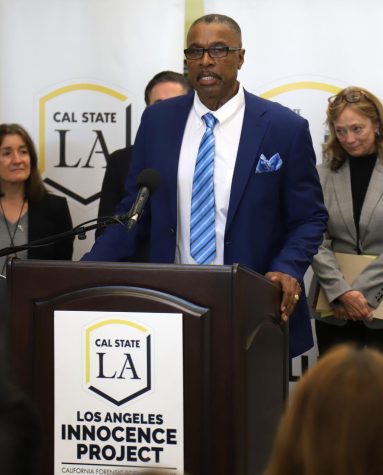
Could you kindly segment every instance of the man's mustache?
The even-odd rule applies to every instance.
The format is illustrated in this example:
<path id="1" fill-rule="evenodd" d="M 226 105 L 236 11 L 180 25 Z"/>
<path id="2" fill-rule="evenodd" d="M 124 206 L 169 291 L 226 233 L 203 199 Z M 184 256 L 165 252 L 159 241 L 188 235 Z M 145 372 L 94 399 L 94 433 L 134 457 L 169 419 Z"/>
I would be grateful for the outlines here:
<path id="1" fill-rule="evenodd" d="M 221 80 L 222 78 L 220 75 L 211 71 L 202 71 L 198 74 L 197 79 L 198 80 L 208 77 L 212 77 L 216 79 Z"/>

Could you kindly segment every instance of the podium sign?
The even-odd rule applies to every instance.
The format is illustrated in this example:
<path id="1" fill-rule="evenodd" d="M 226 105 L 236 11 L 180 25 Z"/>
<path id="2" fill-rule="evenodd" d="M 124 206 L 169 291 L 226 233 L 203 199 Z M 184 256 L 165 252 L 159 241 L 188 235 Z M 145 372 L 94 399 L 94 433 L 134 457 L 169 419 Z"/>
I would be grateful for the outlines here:
<path id="1" fill-rule="evenodd" d="M 138 473 L 146 468 L 164 468 L 183 474 L 183 372 L 182 313 L 95 312 L 85 311 L 56 311 L 54 316 L 55 418 L 55 474 L 72 473 L 76 470 L 100 470 L 111 475 L 132 470 Z"/>

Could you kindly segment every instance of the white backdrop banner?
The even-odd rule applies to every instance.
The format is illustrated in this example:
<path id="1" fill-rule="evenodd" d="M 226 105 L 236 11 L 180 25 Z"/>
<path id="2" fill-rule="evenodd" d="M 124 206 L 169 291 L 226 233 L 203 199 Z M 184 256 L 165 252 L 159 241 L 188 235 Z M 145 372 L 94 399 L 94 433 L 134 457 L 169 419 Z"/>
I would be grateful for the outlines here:
<path id="1" fill-rule="evenodd" d="M 164 2 L 153 0 L 138 2 L 133 0 L 0 0 L 0 53 L 2 60 L 0 75 L 0 123 L 16 122 L 24 126 L 33 137 L 40 156 L 39 166 L 48 188 L 53 192 L 67 197 L 75 226 L 97 215 L 98 198 L 106 163 L 105 155 L 132 142 L 144 107 L 144 88 L 153 75 L 162 70 L 168 69 L 183 72 L 184 4 L 183 0 L 167 0 L 165 16 Z M 86 241 L 76 241 L 74 259 L 79 258 L 93 243 L 93 232 L 89 232 Z"/>
<path id="2" fill-rule="evenodd" d="M 321 147 L 325 132 L 324 124 L 327 98 L 348 85 L 355 85 L 367 88 L 379 97 L 383 97 L 383 85 L 378 73 L 376 57 L 381 41 L 380 25 L 383 12 L 383 3 L 378 0 L 366 0 L 363 4 L 358 0 L 347 0 L 314 2 L 306 0 L 205 0 L 205 13 L 220 13 L 228 15 L 235 19 L 241 27 L 243 35 L 243 46 L 246 50 L 245 63 L 240 72 L 240 79 L 246 89 L 256 94 L 284 104 L 309 120 L 318 162 L 321 162 Z"/>

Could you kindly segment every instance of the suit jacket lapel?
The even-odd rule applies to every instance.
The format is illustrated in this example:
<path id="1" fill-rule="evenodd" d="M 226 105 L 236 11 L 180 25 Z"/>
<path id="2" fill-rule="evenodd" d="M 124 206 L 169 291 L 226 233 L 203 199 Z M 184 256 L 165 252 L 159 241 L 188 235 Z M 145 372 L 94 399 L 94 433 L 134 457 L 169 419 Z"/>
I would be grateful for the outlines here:
<path id="1" fill-rule="evenodd" d="M 357 237 L 355 224 L 353 214 L 353 204 L 351 190 L 350 171 L 349 164 L 347 160 L 336 172 L 332 174 L 333 184 L 334 193 L 335 193 L 340 212 L 349 231 L 356 243 Z"/>
<path id="2" fill-rule="evenodd" d="M 383 179 L 383 164 L 379 156 L 376 163 L 374 168 L 366 194 L 361 213 L 359 226 L 360 230 L 360 241 L 362 241 L 366 233 L 375 208 L 378 202 L 382 197 L 383 193 L 383 189 L 382 185 Z"/>
<path id="3" fill-rule="evenodd" d="M 253 97 L 250 99 L 248 94 L 245 90 L 245 110 L 241 135 L 234 171 L 231 190 L 227 220 L 226 231 L 230 226 L 239 204 L 252 170 L 255 170 L 255 164 L 259 159 L 259 152 L 263 137 L 267 129 L 269 123 L 266 117 L 266 109 L 264 103 Z"/>

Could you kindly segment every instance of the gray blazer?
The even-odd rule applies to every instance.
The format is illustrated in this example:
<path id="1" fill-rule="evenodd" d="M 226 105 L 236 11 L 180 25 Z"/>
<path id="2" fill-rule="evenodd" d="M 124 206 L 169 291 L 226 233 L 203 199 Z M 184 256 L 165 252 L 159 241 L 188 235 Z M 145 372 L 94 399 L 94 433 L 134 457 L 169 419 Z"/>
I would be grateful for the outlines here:
<path id="1" fill-rule="evenodd" d="M 378 255 L 377 259 L 371 262 L 350 285 L 345 282 L 335 258 L 334 252 L 357 254 L 357 243 L 356 228 L 354 223 L 349 164 L 347 160 L 337 171 L 331 171 L 327 164 L 318 165 L 318 170 L 323 190 L 325 204 L 329 213 L 328 227 L 322 244 L 313 260 L 312 266 L 315 275 L 326 294 L 330 303 L 346 291 L 354 289 L 363 293 L 372 308 L 377 308 L 383 297 L 383 159 L 378 157 L 367 191 L 361 213 L 359 227 L 359 248 L 363 254 Z M 383 321 L 375 319 L 371 322 L 365 321 L 365 325 L 371 328 L 383 328 Z M 344 325 L 347 321 L 325 318 L 326 321 L 340 325 Z"/>

